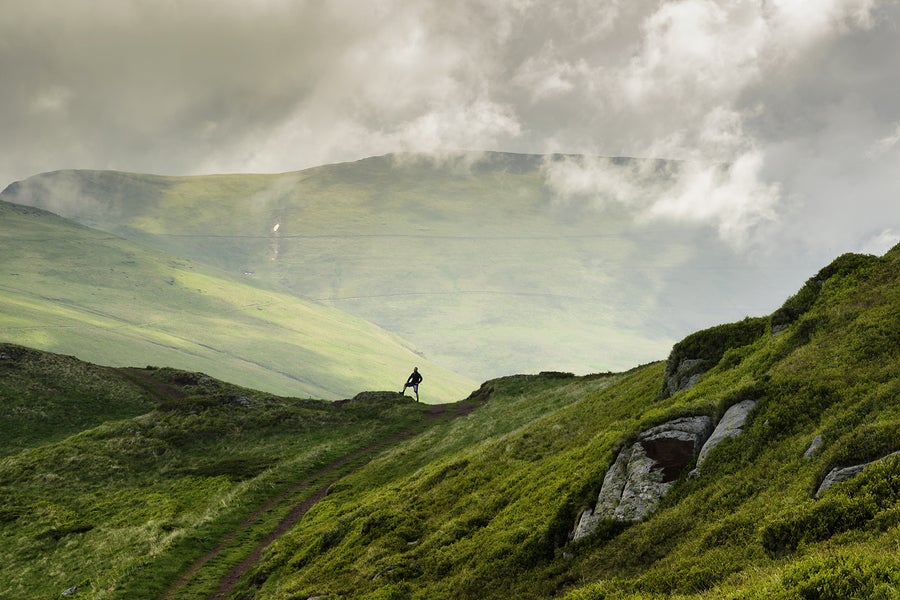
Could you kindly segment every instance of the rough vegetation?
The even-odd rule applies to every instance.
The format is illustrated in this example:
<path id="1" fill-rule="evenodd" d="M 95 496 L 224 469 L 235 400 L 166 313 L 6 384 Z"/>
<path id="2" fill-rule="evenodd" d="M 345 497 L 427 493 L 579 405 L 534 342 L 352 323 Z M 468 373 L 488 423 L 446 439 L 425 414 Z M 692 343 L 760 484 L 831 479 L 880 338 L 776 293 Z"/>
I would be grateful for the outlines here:
<path id="1" fill-rule="evenodd" d="M 364 395 L 338 405 L 273 397 L 167 368 L 132 372 L 169 387 L 138 386 L 137 399 L 156 389 L 158 408 L 140 416 L 107 422 L 74 435 L 57 431 L 0 461 L 0 598 L 52 597 L 70 589 L 74 598 L 160 597 L 201 558 L 237 530 L 227 548 L 179 584 L 178 598 L 207 598 L 219 588 L 229 598 L 564 598 L 570 600 L 661 598 L 896 598 L 900 593 L 900 458 L 888 456 L 900 449 L 900 246 L 880 258 L 845 255 L 818 275 L 811 298 L 802 289 L 789 320 L 781 313 L 701 332 L 672 351 L 708 362 L 692 386 L 660 395 L 668 364 L 658 361 L 624 373 L 582 377 L 554 373 L 505 377 L 487 383 L 458 406 L 426 407 L 392 393 Z M 605 476 L 620 450 L 645 440 L 641 434 L 673 420 L 702 415 L 719 424 L 729 408 L 752 400 L 739 434 L 723 436 L 693 478 L 685 470 L 674 476 L 656 508 L 637 521 L 601 520 L 590 535 L 571 541 L 580 513 L 595 503 Z M 314 492 L 296 492 L 256 526 L 240 529 L 247 517 L 293 483 L 322 477 L 320 468 L 379 441 L 392 440 L 364 459 L 346 463 L 321 498 L 224 588 L 221 583 L 289 511 Z M 817 496 L 819 485 L 832 470 L 872 462 L 855 475 Z M 822 440 L 816 452 L 806 452 L 815 438 Z M 16 392 L 4 388 L 4 406 Z"/>

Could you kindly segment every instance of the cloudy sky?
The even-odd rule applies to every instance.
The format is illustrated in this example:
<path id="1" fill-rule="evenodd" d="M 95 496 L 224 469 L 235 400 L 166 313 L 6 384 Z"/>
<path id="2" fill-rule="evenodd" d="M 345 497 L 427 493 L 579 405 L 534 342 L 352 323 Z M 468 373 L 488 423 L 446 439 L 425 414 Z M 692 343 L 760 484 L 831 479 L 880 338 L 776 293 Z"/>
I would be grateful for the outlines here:
<path id="1" fill-rule="evenodd" d="M 600 211 L 608 203 L 631 206 L 640 219 L 709 227 L 737 250 L 787 247 L 810 254 L 815 264 L 846 251 L 882 252 L 900 240 L 900 4 L 894 0 L 455 0 L 76 0 L 0 0 L 0 186 L 39 172 L 67 168 L 96 168 L 172 174 L 227 172 L 279 172 L 399 151 L 503 150 L 517 152 L 675 158 L 686 165 L 666 189 L 644 190 L 640 175 L 610 174 L 603 162 L 589 158 L 554 164 L 546 176 L 562 198 L 592 198 Z"/>

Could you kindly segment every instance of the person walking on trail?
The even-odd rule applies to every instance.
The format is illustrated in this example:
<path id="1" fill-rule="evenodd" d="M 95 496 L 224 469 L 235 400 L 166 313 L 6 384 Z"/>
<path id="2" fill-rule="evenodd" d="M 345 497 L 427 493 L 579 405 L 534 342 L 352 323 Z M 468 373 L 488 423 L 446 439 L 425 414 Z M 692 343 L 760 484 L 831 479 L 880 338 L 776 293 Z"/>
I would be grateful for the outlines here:
<path id="1" fill-rule="evenodd" d="M 412 387 L 415 393 L 417 403 L 419 401 L 418 388 L 419 384 L 423 379 L 422 375 L 418 372 L 418 368 L 414 367 L 413 371 L 408 378 L 401 393 L 405 395 L 406 388 Z"/>

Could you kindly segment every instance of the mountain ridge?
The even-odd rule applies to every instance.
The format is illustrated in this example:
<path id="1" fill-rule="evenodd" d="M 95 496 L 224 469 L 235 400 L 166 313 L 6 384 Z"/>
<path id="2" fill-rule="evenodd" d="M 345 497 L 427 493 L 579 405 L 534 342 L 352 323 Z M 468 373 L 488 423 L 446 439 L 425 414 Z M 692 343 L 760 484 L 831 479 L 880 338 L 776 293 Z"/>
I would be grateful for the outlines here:
<path id="1" fill-rule="evenodd" d="M 697 328 L 771 310 L 771 289 L 790 289 L 783 270 L 750 265 L 702 229 L 642 224 L 611 196 L 562 193 L 548 178 L 553 156 L 471 153 L 433 157 L 413 155 L 375 157 L 279 174 L 223 175 L 173 177 L 91 171 L 63 171 L 34 177 L 7 188 L 0 198 L 56 210 L 62 215 L 168 253 L 210 265 L 361 317 L 416 344 L 428 358 L 477 381 L 514 372 L 554 369 L 579 373 L 621 369 L 662 356 L 677 338 Z M 622 177 L 636 185 L 659 186 L 675 174 L 680 162 L 614 158 L 601 161 L 612 177 Z M 578 161 L 578 157 L 558 155 L 555 160 Z"/>

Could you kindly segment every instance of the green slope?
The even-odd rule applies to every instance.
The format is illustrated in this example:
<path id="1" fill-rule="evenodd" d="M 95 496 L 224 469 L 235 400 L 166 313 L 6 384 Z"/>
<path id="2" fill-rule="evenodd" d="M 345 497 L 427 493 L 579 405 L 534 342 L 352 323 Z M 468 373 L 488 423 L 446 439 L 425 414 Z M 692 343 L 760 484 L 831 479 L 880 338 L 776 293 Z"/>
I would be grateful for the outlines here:
<path id="1" fill-rule="evenodd" d="M 296 504 L 387 445 L 437 422 L 430 407 L 393 392 L 342 402 L 281 398 L 217 381 L 205 375 L 168 369 L 110 370 L 77 363 L 70 358 L 3 345 L 6 357 L 0 364 L 5 385 L 0 400 L 3 411 L 32 396 L 32 389 L 46 379 L 67 381 L 55 397 L 38 404 L 48 414 L 65 408 L 84 424 L 107 413 L 98 408 L 102 401 L 82 392 L 88 388 L 103 389 L 132 406 L 119 409 L 119 417 L 151 398 L 154 409 L 141 416 L 105 423 L 54 443 L 60 432 L 34 427 L 29 415 L 20 416 L 19 425 L 43 443 L 0 459 L 0 596 L 5 599 L 55 598 L 63 594 L 77 598 L 156 598 L 169 588 L 181 573 L 233 531 L 241 532 L 220 560 L 239 560 Z M 198 579 L 202 584 L 217 567 L 211 564 Z"/>
<path id="2" fill-rule="evenodd" d="M 758 298 L 783 285 L 781 269 L 758 272 L 699 230 L 640 225 L 613 201 L 598 211 L 590 198 L 559 199 L 547 183 L 542 156 L 485 153 L 436 162 L 426 156 L 388 156 L 276 175 L 231 175 L 172 177 L 97 171 L 61 171 L 37 176 L 7 187 L 1 199 L 37 206 L 180 256 L 280 286 L 301 297 L 326 303 L 372 322 L 412 342 L 434 361 L 477 380 L 518 372 L 534 372 L 549 368 L 580 373 L 622 369 L 660 357 L 685 332 L 760 311 Z M 610 158 L 606 166 L 628 178 L 638 171 L 650 190 L 679 166 L 675 163 Z"/>
<path id="3" fill-rule="evenodd" d="M 319 482 L 296 494 L 296 504 L 327 483 L 328 491 L 297 524 L 269 546 L 233 588 L 230 598 L 568 598 L 572 600 L 660 598 L 895 598 L 900 591 L 900 460 L 881 461 L 816 500 L 814 490 L 832 467 L 854 465 L 900 451 L 900 245 L 883 257 L 844 255 L 819 272 L 770 316 L 699 331 L 675 346 L 672 358 L 702 358 L 708 370 L 691 389 L 663 394 L 664 361 L 619 374 L 578 377 L 553 372 L 489 380 L 461 407 L 474 412 L 452 421 L 394 394 L 365 396 L 343 405 L 281 399 L 167 369 L 144 374 L 188 397 L 163 399 L 159 410 L 5 457 L 0 463 L 0 549 L 0 597 L 54 596 L 77 584 L 77 598 L 158 597 L 214 545 L 229 547 L 178 586 L 178 598 L 207 598 L 291 506 L 281 502 L 256 525 L 239 528 L 241 521 L 300 478 Z M 581 509 L 591 504 L 618 449 L 648 427 L 685 415 L 721 416 L 727 407 L 746 398 L 759 400 L 742 436 L 724 442 L 710 454 L 698 478 L 680 477 L 655 513 L 635 524 L 605 523 L 593 537 L 572 544 L 568 539 Z M 321 466 L 404 429 L 410 436 L 343 468 L 341 480 L 324 480 Z M 824 443 L 810 459 L 802 456 L 817 434 Z"/>
<path id="4" fill-rule="evenodd" d="M 157 403 L 144 389 L 134 386 L 118 372 L 112 369 L 86 363 L 70 356 L 55 355 L 10 344 L 0 343 L 0 456 L 17 453 L 24 449 L 40 446 L 97 426 L 105 422 L 137 416 L 154 408 Z"/>
<path id="5" fill-rule="evenodd" d="M 424 399 L 431 402 L 457 400 L 474 388 L 473 382 L 426 361 L 394 335 L 333 308 L 318 305 L 197 263 L 148 250 L 120 238 L 75 224 L 45 212 L 0 202 L 0 237 L 4 250 L 0 268 L 0 340 L 56 352 L 75 354 L 84 360 L 113 366 L 146 365 L 174 365 L 200 371 L 247 386 L 283 394 L 334 399 L 349 396 L 361 389 L 398 389 L 414 364 L 427 376 Z"/>
<path id="6" fill-rule="evenodd" d="M 895 598 L 900 592 L 900 460 L 879 463 L 816 501 L 811 493 L 831 468 L 869 461 L 900 449 L 900 246 L 882 258 L 846 255 L 818 274 L 771 319 L 788 328 L 773 337 L 768 326 L 754 339 L 716 349 L 716 344 L 744 326 L 717 328 L 694 335 L 689 344 L 715 358 L 716 366 L 694 387 L 665 398 L 662 394 L 663 363 L 641 367 L 614 382 L 578 378 L 534 381 L 518 378 L 492 382 L 489 403 L 469 418 L 416 439 L 356 473 L 318 505 L 245 579 L 240 597 L 291 598 L 319 595 L 342 598 L 541 598 L 564 596 L 573 599 L 636 598 Z M 610 525 L 582 543 L 567 543 L 580 509 L 594 499 L 605 471 L 621 444 L 643 429 L 684 414 L 721 415 L 726 407 L 747 397 L 760 400 L 743 436 L 720 444 L 696 479 L 681 478 L 655 514 L 632 526 Z M 823 436 L 823 446 L 811 460 L 802 456 L 816 434 Z"/>

